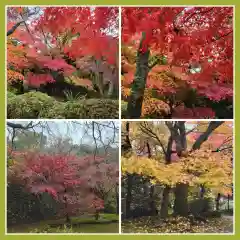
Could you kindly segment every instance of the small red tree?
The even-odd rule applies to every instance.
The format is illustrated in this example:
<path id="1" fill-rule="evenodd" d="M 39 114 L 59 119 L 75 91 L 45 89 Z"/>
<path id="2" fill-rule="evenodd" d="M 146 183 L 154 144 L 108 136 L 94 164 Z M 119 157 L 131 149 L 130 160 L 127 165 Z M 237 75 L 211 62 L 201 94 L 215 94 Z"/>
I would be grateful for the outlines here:
<path id="1" fill-rule="evenodd" d="M 8 181 L 12 183 L 19 183 L 24 186 L 26 190 L 34 194 L 39 195 L 44 192 L 46 192 L 51 195 L 54 199 L 60 203 L 61 207 L 59 214 L 65 216 L 67 222 L 70 222 L 70 216 L 73 215 L 84 212 L 97 212 L 104 207 L 104 198 L 92 190 L 97 187 L 97 183 L 101 183 L 105 181 L 103 178 L 104 173 L 105 169 L 101 169 L 101 165 L 104 159 L 99 157 L 89 156 L 78 158 L 80 157 L 65 155 L 55 155 L 32 153 L 29 152 L 20 154 L 19 152 L 15 154 L 11 153 L 12 158 L 18 159 L 14 163 L 8 170 Z M 103 174 L 97 174 L 100 170 Z"/>

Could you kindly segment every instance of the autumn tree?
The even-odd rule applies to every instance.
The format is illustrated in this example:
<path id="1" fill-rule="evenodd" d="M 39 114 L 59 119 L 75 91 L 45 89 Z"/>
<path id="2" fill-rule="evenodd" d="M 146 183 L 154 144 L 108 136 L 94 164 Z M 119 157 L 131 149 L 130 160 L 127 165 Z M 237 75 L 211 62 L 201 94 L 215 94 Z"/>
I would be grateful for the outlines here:
<path id="1" fill-rule="evenodd" d="M 94 87 L 102 96 L 110 97 L 118 84 L 118 8 L 98 7 L 94 8 L 86 7 L 42 7 L 38 8 L 28 7 L 9 7 L 7 12 L 8 20 L 8 30 L 7 34 L 8 40 L 8 77 L 9 81 L 13 78 L 21 80 L 27 85 L 38 87 L 45 84 L 55 82 L 59 82 L 67 80 L 79 85 Z M 15 71 L 15 76 L 13 74 L 11 71 Z"/>
<path id="2" fill-rule="evenodd" d="M 192 186 L 198 186 L 201 190 L 200 198 L 204 196 L 203 190 L 211 189 L 215 195 L 221 194 L 226 195 L 231 195 L 232 171 L 232 153 L 231 149 L 232 143 L 232 124 L 227 122 L 213 122 L 187 123 L 183 121 L 177 122 L 167 122 L 163 123 L 153 122 L 147 122 L 133 123 L 139 132 L 137 140 L 132 140 L 136 145 L 141 146 L 141 138 L 152 139 L 149 142 L 152 149 L 152 155 L 150 159 L 148 153 L 140 154 L 137 150 L 129 158 L 122 156 L 122 171 L 131 174 L 135 173 L 143 177 L 149 177 L 153 183 L 158 183 L 164 186 L 160 214 L 163 219 L 168 216 L 169 194 L 172 190 L 175 196 L 174 205 L 174 214 L 183 216 L 187 216 L 189 213 L 188 194 Z"/>
<path id="3" fill-rule="evenodd" d="M 220 109 L 217 110 L 216 104 L 221 105 L 224 101 L 228 102 L 228 108 L 231 108 L 233 93 L 233 7 L 227 7 L 150 7 L 124 7 L 122 10 L 122 71 L 123 95 L 128 102 L 127 109 L 127 118 L 139 118 L 144 116 L 142 113 L 145 107 L 157 109 L 154 111 L 159 112 L 158 117 L 209 118 L 213 118 L 215 114 L 224 118 L 223 114 Z M 147 114 L 153 114 L 154 110 L 147 110 Z M 151 101 L 146 99 L 150 97 Z"/>
<path id="4" fill-rule="evenodd" d="M 85 211 L 96 214 L 98 220 L 99 213 L 104 207 L 104 200 L 111 189 L 115 186 L 118 179 L 118 169 L 111 164 L 103 163 L 103 159 L 90 156 L 78 158 L 73 156 L 39 154 L 28 152 L 20 152 L 16 153 L 12 152 L 12 156 L 15 160 L 15 164 L 8 168 L 8 182 L 12 184 L 22 184 L 27 191 L 41 197 L 41 194 L 45 192 L 52 196 L 56 201 L 60 203 L 61 209 L 58 215 L 66 217 L 66 222 L 70 223 L 70 216 L 84 213 Z"/>
<path id="5" fill-rule="evenodd" d="M 8 194 L 8 212 L 9 222 L 21 219 L 29 222 L 29 218 L 36 221 L 54 217 L 65 218 L 66 222 L 70 222 L 72 216 L 78 217 L 83 214 L 89 214 L 95 216 L 97 221 L 101 213 L 105 211 L 105 207 L 115 194 L 118 195 L 118 161 L 114 157 L 118 154 L 115 148 L 118 139 L 117 124 L 113 122 L 102 122 L 97 126 L 98 122 L 94 122 L 95 130 L 88 129 L 94 123 L 90 122 L 83 123 L 75 122 L 59 123 L 40 121 L 42 122 L 34 121 L 25 122 L 17 121 L 7 121 L 8 139 L 7 138 L 8 147 L 8 162 L 7 166 Z M 116 202 L 112 203 L 111 213 L 116 213 L 115 209 L 118 207 L 118 198 Z M 17 207 L 16 205 L 16 199 L 19 194 L 24 197 Z M 76 142 L 77 137 L 81 143 L 79 146 Z M 39 214 L 39 216 L 32 217 L 34 212 Z M 18 216 L 19 209 L 21 209 L 22 216 Z M 90 140 L 90 144 L 83 145 Z M 86 151 L 86 145 L 90 151 Z M 75 137 L 77 130 L 79 134 Z M 74 131 L 74 136 L 70 133 Z M 61 129 L 59 133 L 59 126 Z"/>

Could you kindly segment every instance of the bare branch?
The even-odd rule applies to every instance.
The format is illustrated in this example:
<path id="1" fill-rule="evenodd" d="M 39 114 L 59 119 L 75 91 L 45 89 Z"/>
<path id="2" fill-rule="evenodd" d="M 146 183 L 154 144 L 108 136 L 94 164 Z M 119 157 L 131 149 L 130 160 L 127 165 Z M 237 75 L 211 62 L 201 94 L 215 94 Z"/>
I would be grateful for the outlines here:
<path id="1" fill-rule="evenodd" d="M 7 31 L 7 36 L 9 36 L 14 33 L 17 28 L 23 23 L 25 22 L 23 21 L 16 23 L 11 29 Z"/>

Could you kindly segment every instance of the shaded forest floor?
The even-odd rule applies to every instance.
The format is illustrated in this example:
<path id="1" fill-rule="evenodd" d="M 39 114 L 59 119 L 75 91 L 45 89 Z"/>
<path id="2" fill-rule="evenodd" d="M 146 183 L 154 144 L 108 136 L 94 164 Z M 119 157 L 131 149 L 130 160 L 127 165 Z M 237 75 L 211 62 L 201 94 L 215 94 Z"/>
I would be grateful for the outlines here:
<path id="1" fill-rule="evenodd" d="M 156 217 L 143 217 L 128 221 L 123 221 L 121 227 L 123 233 L 233 233 L 233 216 L 223 215 L 218 218 L 212 218 L 208 219 L 204 222 L 199 221 L 192 223 L 190 219 L 181 217 L 174 218 L 172 217 L 165 220 L 161 220 Z"/>
<path id="2" fill-rule="evenodd" d="M 65 223 L 65 219 L 49 220 L 43 221 L 36 223 L 13 225 L 15 226 L 8 227 L 8 233 L 57 233 L 55 232 L 62 233 L 60 232 L 67 233 L 72 233 L 70 232 L 77 233 L 119 233 L 119 219 L 118 215 L 114 214 L 102 214 L 99 220 L 95 220 L 94 217 L 90 215 L 71 218 L 71 227 L 66 227 Z"/>

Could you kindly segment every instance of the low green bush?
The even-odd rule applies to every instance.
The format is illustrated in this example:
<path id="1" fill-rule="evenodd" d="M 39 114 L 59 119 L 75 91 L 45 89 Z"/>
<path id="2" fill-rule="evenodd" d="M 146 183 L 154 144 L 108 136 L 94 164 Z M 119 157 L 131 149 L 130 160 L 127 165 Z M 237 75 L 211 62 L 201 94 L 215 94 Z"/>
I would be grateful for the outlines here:
<path id="1" fill-rule="evenodd" d="M 127 118 L 127 105 L 128 103 L 124 101 L 121 101 L 121 112 L 122 118 Z"/>
<path id="2" fill-rule="evenodd" d="M 39 92 L 28 92 L 28 93 L 8 98 L 7 107 L 7 117 L 12 119 L 16 119 L 18 118 L 27 119 L 38 118 L 39 113 L 44 109 L 46 108 L 50 109 L 54 104 L 55 100 L 47 95 Z"/>
<path id="3" fill-rule="evenodd" d="M 8 91 L 7 92 L 7 98 L 11 98 L 16 97 L 16 94 L 12 92 Z"/>
<path id="4" fill-rule="evenodd" d="M 46 94 L 39 92 L 30 92 L 20 95 L 14 95 L 10 93 L 8 94 L 7 111 L 7 117 L 10 119 L 19 119 L 42 118 L 51 119 L 55 118 L 62 119 L 64 118 L 69 119 L 114 119 L 118 118 L 119 107 L 118 100 L 104 99 L 85 99 L 74 102 L 70 101 L 66 102 L 60 102 L 51 97 Z"/>

